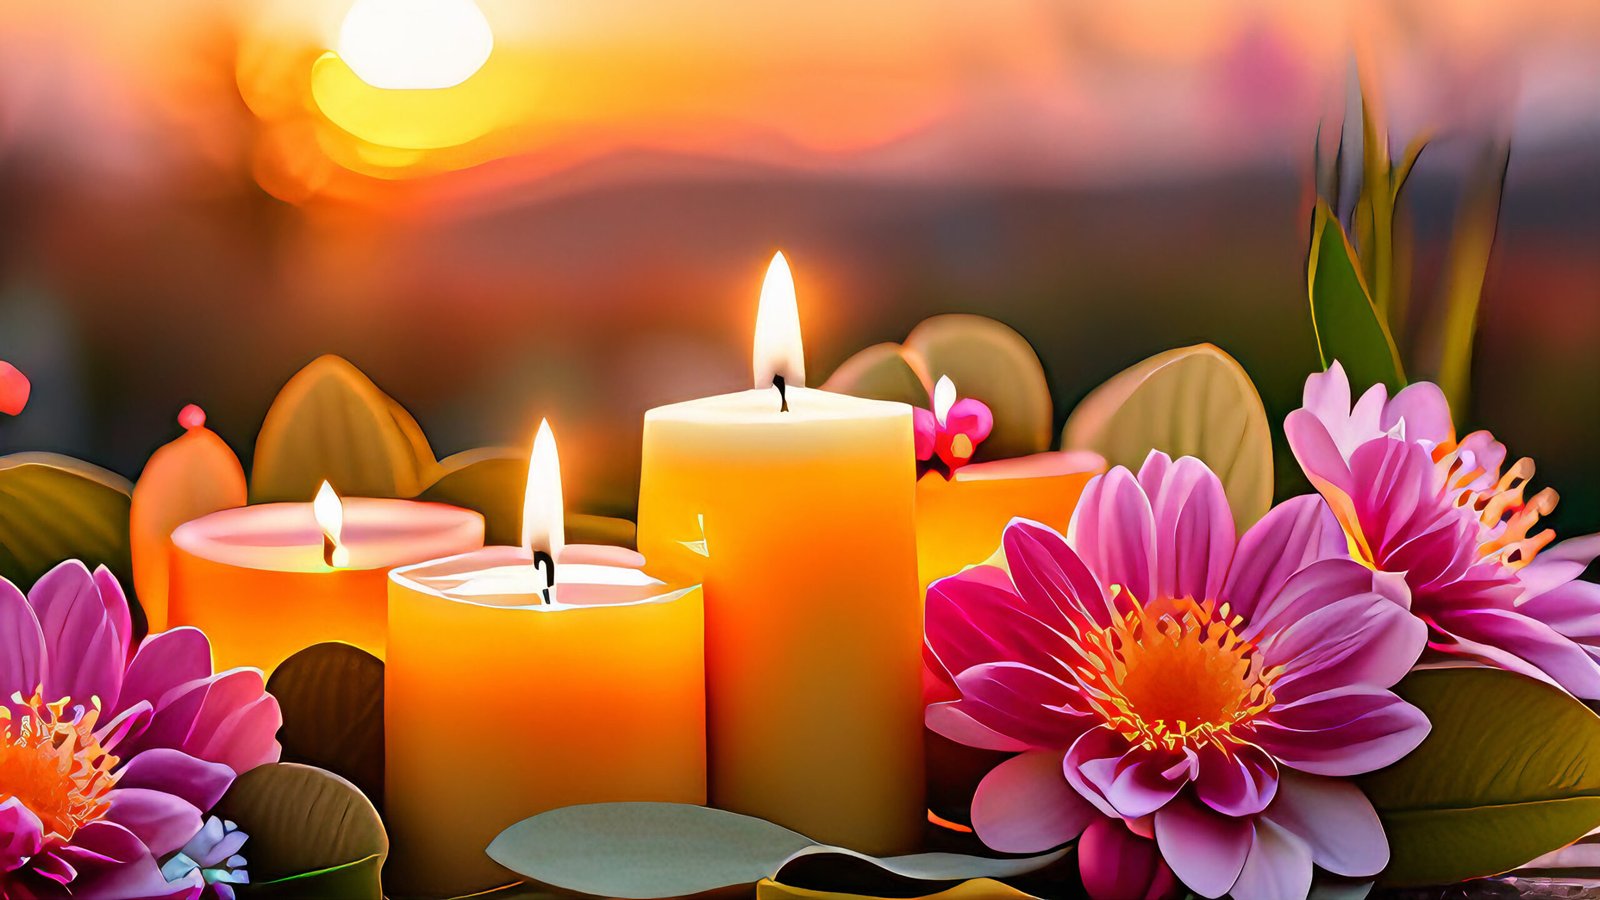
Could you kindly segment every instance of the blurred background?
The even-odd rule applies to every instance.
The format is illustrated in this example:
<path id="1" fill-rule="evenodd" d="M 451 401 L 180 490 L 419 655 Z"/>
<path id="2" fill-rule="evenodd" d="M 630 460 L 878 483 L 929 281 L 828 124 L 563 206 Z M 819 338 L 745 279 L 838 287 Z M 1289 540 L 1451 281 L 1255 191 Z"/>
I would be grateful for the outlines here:
<path id="1" fill-rule="evenodd" d="M 1465 176 L 1485 140 L 1510 137 L 1510 165 L 1484 297 L 1469 424 L 1491 429 L 1565 498 L 1553 524 L 1567 533 L 1600 528 L 1600 125 L 1600 6 L 1592 2 L 1275 2 L 1264 0 L 878 0 L 676 0 L 360 0 L 164 0 L 153 2 L 10 0 L 0 7 L 0 355 L 33 378 L 33 402 L 19 419 L 0 419 L 0 451 L 56 449 L 135 477 L 151 451 L 177 434 L 176 411 L 194 401 L 247 462 L 265 410 L 283 381 L 320 353 L 345 355 L 415 413 L 441 455 L 480 444 L 527 444 L 540 415 L 557 424 L 570 497 L 592 512 L 630 512 L 642 411 L 657 403 L 746 386 L 755 300 L 771 252 L 783 248 L 795 270 L 813 384 L 865 344 L 901 338 L 923 317 L 952 310 L 992 315 L 1029 337 L 1048 368 L 1059 424 L 1084 393 L 1126 366 L 1167 347 L 1210 340 L 1237 356 L 1255 379 L 1275 420 L 1296 404 L 1303 377 L 1318 364 L 1304 277 L 1315 147 L 1337 137 L 1358 66 L 1396 144 L 1432 135 L 1406 198 L 1422 286 L 1437 265 Z M 420 27 L 385 32 L 384 3 L 421 10 Z"/>

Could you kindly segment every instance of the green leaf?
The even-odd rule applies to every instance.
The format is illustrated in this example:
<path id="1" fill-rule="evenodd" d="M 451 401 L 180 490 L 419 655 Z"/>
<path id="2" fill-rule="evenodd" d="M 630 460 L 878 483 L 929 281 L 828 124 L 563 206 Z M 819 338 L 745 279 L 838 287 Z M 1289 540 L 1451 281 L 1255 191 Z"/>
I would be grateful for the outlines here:
<path id="1" fill-rule="evenodd" d="M 257 440 L 250 487 L 252 502 L 311 499 L 324 479 L 345 495 L 412 498 L 434 479 L 437 462 L 420 427 L 410 414 L 348 361 L 328 354 L 311 362 L 286 383 L 268 411 Z"/>
<path id="2" fill-rule="evenodd" d="M 1068 450 L 1090 450 L 1101 454 L 1110 466 L 1123 465 L 1136 472 L 1152 449 L 1174 456 L 1194 456 L 1205 462 L 1221 479 L 1240 531 L 1259 519 L 1270 507 L 1273 489 L 1273 461 L 1270 428 L 1260 396 L 1243 368 L 1228 354 L 1209 343 L 1162 352 L 1122 372 L 1092 391 L 1070 415 L 1063 431 L 1062 448 Z"/>
<path id="3" fill-rule="evenodd" d="M 906 357 L 902 345 L 893 343 L 882 343 L 869 346 L 857 352 L 838 367 L 821 387 L 826 390 L 871 399 L 905 402 L 914 406 L 929 408 L 931 404 L 928 387 Z"/>
<path id="4" fill-rule="evenodd" d="M 1469 187 L 1455 224 L 1442 284 L 1444 314 L 1437 332 L 1439 342 L 1437 382 L 1449 400 L 1456 421 L 1464 421 L 1470 389 L 1470 371 L 1481 298 L 1496 233 L 1509 157 L 1509 143 L 1487 150 L 1474 181 Z"/>
<path id="5" fill-rule="evenodd" d="M 278 700 L 284 722 L 279 734 L 284 761 L 317 766 L 347 779 L 370 798 L 382 798 L 384 771 L 384 664 L 377 657 L 348 643 L 331 642 L 315 644 L 296 653 L 276 668 L 265 686 Z"/>
<path id="6" fill-rule="evenodd" d="M 250 770 L 237 779 L 217 806 L 216 814 L 235 822 L 249 836 L 244 851 L 253 880 L 264 884 L 298 877 L 297 886 L 273 897 L 328 897 L 340 900 L 382 900 L 381 869 L 388 852 L 388 839 L 377 813 L 365 795 L 346 779 L 314 767 L 290 763 L 277 763 Z"/>
<path id="7" fill-rule="evenodd" d="M 453 505 L 477 511 L 485 519 L 485 545 L 517 546 L 521 541 L 521 517 L 529 463 L 529 450 L 507 447 L 488 447 L 458 453 L 439 462 L 439 477 L 416 499 Z M 570 512 L 565 517 L 567 543 L 573 544 L 600 544 L 632 548 L 636 547 L 635 526 L 630 520 Z"/>
<path id="8" fill-rule="evenodd" d="M 362 900 L 373 897 L 373 887 L 380 884 L 383 856 L 376 854 L 349 863 L 278 879 L 236 886 L 235 893 L 242 900 Z"/>
<path id="9" fill-rule="evenodd" d="M 630 802 L 563 807 L 524 820 L 503 831 L 488 847 L 488 855 L 502 865 L 539 883 L 588 894 L 619 898 L 663 898 L 754 884 L 783 870 L 811 877 L 841 869 L 888 879 L 901 885 L 960 880 L 997 873 L 1012 875 L 1036 870 L 1062 857 L 1065 851 L 1020 859 L 998 859 L 938 853 L 879 859 L 819 843 L 768 821 L 721 810 L 685 804 Z"/>
<path id="10" fill-rule="evenodd" d="M 136 635 L 146 632 L 145 617 L 133 593 L 130 541 L 131 483 L 117 474 L 83 461 L 53 453 L 27 452 L 0 457 L 0 574 L 25 591 L 41 576 L 63 560 L 78 559 L 90 567 L 106 565 L 127 591 Z"/>
<path id="11" fill-rule="evenodd" d="M 941 376 L 951 377 L 959 396 L 977 398 L 989 406 L 994 416 L 994 430 L 979 447 L 975 458 L 979 461 L 1022 456 L 1049 450 L 1053 435 L 1053 403 L 1043 366 L 1030 343 L 1012 328 L 992 319 L 976 315 L 952 314 L 932 317 L 915 326 L 903 344 L 910 364 L 930 386 Z"/>
<path id="12" fill-rule="evenodd" d="M 1336 360 L 1341 362 L 1357 391 L 1376 383 L 1384 383 L 1393 392 L 1404 386 L 1405 380 L 1398 353 L 1387 325 L 1379 315 L 1355 258 L 1355 253 L 1338 222 L 1325 202 L 1318 201 L 1314 213 L 1308 264 L 1308 290 L 1314 327 L 1322 363 L 1325 369 Z"/>
<path id="13" fill-rule="evenodd" d="M 1600 718 L 1564 691 L 1525 676 L 1490 668 L 1458 667 L 1416 671 L 1397 686 L 1397 693 L 1426 713 L 1433 729 L 1416 751 L 1394 765 L 1358 780 L 1380 814 L 1391 846 L 1391 863 L 1380 879 L 1386 886 L 1419 886 L 1450 883 L 1505 872 L 1581 837 L 1600 823 Z"/>

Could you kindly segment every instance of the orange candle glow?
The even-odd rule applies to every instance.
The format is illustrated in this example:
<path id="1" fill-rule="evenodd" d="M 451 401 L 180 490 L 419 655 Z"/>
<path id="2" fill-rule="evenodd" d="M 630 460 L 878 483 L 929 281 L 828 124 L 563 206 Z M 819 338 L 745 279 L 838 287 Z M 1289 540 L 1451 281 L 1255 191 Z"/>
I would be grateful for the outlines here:
<path id="1" fill-rule="evenodd" d="M 673 589 L 642 571 L 643 556 L 620 548 L 565 544 L 559 463 L 549 427 L 542 424 L 534 445 L 524 507 L 523 546 L 487 548 L 395 570 L 390 576 L 388 657 L 385 675 L 386 821 L 394 850 L 384 876 L 409 894 L 448 897 L 509 883 L 518 877 L 486 857 L 484 848 L 506 827 L 542 811 L 573 804 L 633 800 L 704 803 L 706 797 L 704 616 L 699 588 Z M 441 720 L 463 710 L 478 723 L 467 733 Z"/>
<path id="2" fill-rule="evenodd" d="M 780 253 L 769 268 L 758 314 L 752 390 L 655 408 L 645 417 L 639 527 L 640 549 L 657 565 L 705 588 L 711 800 L 714 805 L 769 819 L 816 839 L 878 854 L 916 847 L 924 818 L 920 685 L 921 605 L 916 592 L 914 501 L 916 475 L 911 407 L 806 388 L 793 281 Z"/>
<path id="3" fill-rule="evenodd" d="M 349 642 L 383 659 L 385 653 L 386 579 L 389 568 L 482 546 L 483 518 L 474 512 L 440 504 L 376 498 L 339 498 L 325 482 L 314 503 L 274 503 L 223 510 L 180 525 L 172 534 L 169 597 L 171 626 L 193 625 L 209 636 L 217 669 L 254 665 L 267 673 L 296 651 L 323 641 Z"/>

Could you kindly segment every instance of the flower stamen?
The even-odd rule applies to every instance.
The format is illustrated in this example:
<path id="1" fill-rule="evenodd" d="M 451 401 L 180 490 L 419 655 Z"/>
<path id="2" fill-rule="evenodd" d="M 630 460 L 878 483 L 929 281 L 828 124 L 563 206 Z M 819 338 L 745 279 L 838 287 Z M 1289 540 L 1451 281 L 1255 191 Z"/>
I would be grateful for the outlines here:
<path id="1" fill-rule="evenodd" d="M 94 731 L 102 709 L 98 698 L 92 698 L 88 708 L 78 707 L 70 718 L 66 713 L 71 701 L 67 697 L 45 704 L 38 688 L 27 700 L 17 691 L 10 700 L 22 709 L 15 715 L 11 707 L 0 705 L 0 800 L 15 796 L 40 819 L 47 834 L 69 841 L 79 828 L 102 817 L 111 805 L 106 797 L 119 777 L 112 770 L 120 760 L 104 747 Z"/>

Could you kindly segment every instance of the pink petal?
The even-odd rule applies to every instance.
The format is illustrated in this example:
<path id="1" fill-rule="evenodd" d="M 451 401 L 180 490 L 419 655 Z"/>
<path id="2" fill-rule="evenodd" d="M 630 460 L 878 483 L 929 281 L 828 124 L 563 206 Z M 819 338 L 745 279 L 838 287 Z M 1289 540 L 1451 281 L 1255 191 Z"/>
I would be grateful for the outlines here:
<path id="1" fill-rule="evenodd" d="M 1427 644 L 1427 625 L 1407 611 L 1379 594 L 1367 593 L 1338 600 L 1259 640 L 1259 650 L 1268 667 L 1282 667 L 1282 673 L 1271 686 L 1277 702 L 1289 703 L 1309 695 L 1353 685 L 1387 688 L 1393 686 L 1409 671 Z"/>
<path id="2" fill-rule="evenodd" d="M 1351 386 L 1339 360 L 1334 360 L 1325 372 L 1315 373 L 1308 377 L 1303 388 L 1302 407 L 1320 420 L 1338 422 L 1348 419 L 1352 404 Z"/>
<path id="3" fill-rule="evenodd" d="M 1288 900 L 1308 897 L 1312 881 L 1312 855 L 1307 844 L 1295 835 L 1268 820 L 1258 818 L 1255 823 L 1254 841 L 1237 880 L 1229 892 L 1235 900 Z"/>
<path id="4" fill-rule="evenodd" d="M 1264 599 L 1248 616 L 1241 636 L 1249 640 L 1256 640 L 1285 630 L 1323 608 L 1353 597 L 1375 592 L 1375 572 L 1351 559 L 1326 559 L 1311 563 L 1291 576 L 1276 593 Z"/>
<path id="5" fill-rule="evenodd" d="M 1323 775 L 1348 776 L 1373 771 L 1397 761 L 1419 745 L 1431 728 L 1425 714 L 1385 689 L 1357 686 L 1315 694 L 1290 704 L 1275 705 L 1253 723 L 1258 743 L 1281 764 L 1306 772 Z"/>
<path id="6" fill-rule="evenodd" d="M 974 445 L 981 443 L 991 434 L 993 426 L 993 415 L 989 406 L 982 401 L 975 398 L 961 398 L 952 405 L 946 417 L 947 428 L 952 432 L 967 435 Z"/>
<path id="7" fill-rule="evenodd" d="M 1149 499 L 1135 476 L 1125 468 L 1120 466 L 1090 480 L 1074 512 L 1069 531 L 1069 542 L 1103 585 L 1119 585 L 1141 601 L 1153 601 L 1156 582 L 1156 543 L 1154 518 Z"/>
<path id="8" fill-rule="evenodd" d="M 1262 748 L 1248 743 L 1237 744 L 1225 752 L 1215 743 L 1209 743 L 1197 751 L 1198 760 L 1194 794 L 1200 801 L 1221 814 L 1235 817 L 1252 815 L 1267 807 L 1275 795 L 1278 781 L 1278 766 Z"/>
<path id="9" fill-rule="evenodd" d="M 1559 685 L 1581 699 L 1600 699 L 1600 665 L 1584 649 L 1549 626 L 1517 611 L 1484 608 L 1441 611 L 1432 618 L 1438 633 L 1429 645 L 1445 653 L 1479 659 L 1495 666 Z"/>
<path id="10" fill-rule="evenodd" d="M 1222 483 L 1202 461 L 1188 456 L 1169 463 L 1165 454 L 1151 452 L 1138 478 L 1151 501 L 1155 531 L 1156 588 L 1153 597 L 1207 599 L 1220 597 L 1235 546 L 1236 528 Z"/>
<path id="11" fill-rule="evenodd" d="M 982 779 L 974 796 L 971 813 L 975 832 L 988 848 L 1007 853 L 1037 853 L 1062 845 L 1078 836 L 1089 823 L 1099 817 L 1094 808 L 1073 790 L 1062 778 L 1062 752 L 1037 750 L 1023 753 L 998 765 Z"/>
<path id="12" fill-rule="evenodd" d="M 1309 846 L 1314 864 L 1338 875 L 1360 877 L 1375 875 L 1389 863 L 1389 846 L 1380 821 L 1370 802 L 1360 790 L 1347 781 L 1284 770 L 1277 796 L 1264 816 L 1296 835 Z"/>
<path id="13" fill-rule="evenodd" d="M 937 423 L 934 413 L 930 410 L 914 406 L 913 411 L 914 452 L 917 459 L 923 461 L 929 460 L 933 457 L 937 432 Z"/>
<path id="14" fill-rule="evenodd" d="M 1048 621 L 1070 624 L 1058 629 L 1069 634 L 1074 633 L 1085 618 L 1104 628 L 1112 622 L 1112 608 L 1103 586 L 1063 536 L 1047 526 L 1025 519 L 1012 519 L 1002 534 L 1002 547 L 1008 568 L 1020 594 L 1035 615 Z M 1052 608 L 1058 615 L 1050 616 Z"/>
<path id="15" fill-rule="evenodd" d="M 1435 383 L 1423 381 L 1413 383 L 1402 389 L 1384 408 L 1378 427 L 1389 432 L 1400 422 L 1404 422 L 1403 438 L 1409 441 L 1426 441 L 1429 448 L 1455 440 L 1455 432 L 1448 403 L 1441 389 Z"/>
<path id="16" fill-rule="evenodd" d="M 1221 597 L 1229 603 L 1233 611 L 1249 621 L 1266 602 L 1275 598 L 1290 577 L 1311 563 L 1323 559 L 1348 556 L 1348 544 L 1341 527 L 1320 496 L 1313 494 L 1292 498 L 1274 507 L 1240 538 Z"/>
<path id="17" fill-rule="evenodd" d="M 8 580 L 0 577 L 0 704 L 7 704 L 13 693 L 20 693 L 26 700 L 42 682 L 45 656 L 45 646 L 43 634 L 32 608 L 23 594 Z"/>
<path id="18" fill-rule="evenodd" d="M 0 801 L 0 874 L 16 870 L 41 851 L 44 845 L 43 823 L 19 798 L 12 796 Z"/>
<path id="19" fill-rule="evenodd" d="M 257 669 L 240 668 L 221 673 L 212 680 L 193 721 L 193 726 L 179 748 L 199 758 L 223 763 L 241 773 L 277 756 L 278 750 L 271 737 L 281 725 L 281 718 L 275 698 L 265 695 L 263 674 Z"/>
<path id="20" fill-rule="evenodd" d="M 1091 900 L 1164 900 L 1182 895 L 1182 889 L 1172 871 L 1162 859 L 1154 841 L 1134 834 L 1119 820 L 1100 817 L 1089 825 L 1077 843 L 1080 872 L 1084 886 Z"/>
<path id="21" fill-rule="evenodd" d="M 125 668 L 128 661 L 132 634 L 131 612 L 124 589 L 109 569 L 102 565 L 97 567 L 93 573 L 94 580 L 104 607 L 107 618 L 117 636 L 118 656 L 121 665 Z"/>
<path id="22" fill-rule="evenodd" d="M 118 782 L 120 788 L 146 788 L 174 795 L 203 812 L 211 809 L 220 799 L 234 780 L 236 773 L 226 765 L 201 760 L 175 749 L 157 748 L 136 755 L 122 767 Z"/>
<path id="23" fill-rule="evenodd" d="M 928 705 L 925 711 L 925 724 L 927 728 L 958 743 L 976 748 L 1007 752 L 1019 752 L 1031 749 L 1028 743 L 1001 733 L 977 721 L 956 702 L 942 702 Z"/>
<path id="24" fill-rule="evenodd" d="M 1295 457 L 1314 487 L 1325 494 L 1329 488 L 1347 492 L 1351 486 L 1351 475 L 1346 455 L 1330 433 L 1326 424 L 1305 409 L 1290 412 L 1284 423 L 1285 435 Z"/>
<path id="25" fill-rule="evenodd" d="M 72 844 L 61 848 L 58 852 L 80 868 L 90 868 L 116 864 L 121 865 L 147 856 L 151 853 L 141 840 L 125 827 L 102 818 L 85 824 L 74 836 Z"/>
<path id="26" fill-rule="evenodd" d="M 201 814 L 195 807 L 175 796 L 157 790 L 118 787 L 106 794 L 111 805 L 105 815 L 105 820 L 125 827 L 143 842 L 153 855 L 159 857 L 180 849 L 201 827 Z"/>
<path id="27" fill-rule="evenodd" d="M 80 561 L 68 560 L 57 565 L 39 579 L 29 593 L 29 603 L 33 606 L 45 644 L 46 658 L 54 662 L 46 667 L 44 692 L 46 701 L 67 697 L 84 706 L 97 696 L 108 709 L 116 704 L 120 691 L 126 658 L 118 623 L 108 613 L 107 601 L 103 600 L 95 578 Z"/>
<path id="28" fill-rule="evenodd" d="M 1069 783 L 1107 816 L 1134 819 L 1149 815 L 1170 802 L 1188 781 L 1193 771 L 1192 762 L 1183 751 L 1159 751 L 1132 744 L 1108 726 L 1100 726 L 1083 733 L 1067 752 L 1064 762 L 1064 772 Z"/>
<path id="29" fill-rule="evenodd" d="M 1227 893 L 1237 880 L 1253 842 L 1254 828 L 1251 819 L 1222 816 L 1188 797 L 1181 797 L 1155 815 L 1155 834 L 1162 856 L 1180 880 L 1193 892 L 1207 898 L 1215 898 Z"/>
<path id="30" fill-rule="evenodd" d="M 1600 533 L 1567 539 L 1547 548 L 1536 556 L 1533 561 L 1518 571 L 1518 577 L 1524 589 L 1524 597 L 1536 598 L 1544 593 L 1577 579 L 1600 553 Z"/>
<path id="31" fill-rule="evenodd" d="M 179 687 L 212 676 L 211 652 L 209 643 L 203 633 L 193 627 L 182 627 L 148 636 L 143 640 L 129 665 L 118 704 L 119 709 L 147 699 L 153 706 L 162 707 L 168 694 Z"/>
<path id="32" fill-rule="evenodd" d="M 1584 581 L 1574 580 L 1550 589 L 1518 605 L 1517 611 L 1549 626 L 1560 634 L 1579 643 L 1594 657 L 1600 642 L 1600 584 Z"/>
<path id="33" fill-rule="evenodd" d="M 952 705 L 986 728 L 1021 742 L 1030 748 L 1059 750 L 1072 744 L 1096 719 L 1077 707 L 1083 701 L 1076 687 L 1021 663 L 986 663 L 966 670 L 955 677 L 962 697 Z"/>
<path id="34" fill-rule="evenodd" d="M 1065 619 L 1052 604 L 1026 603 L 1014 589 L 998 588 L 964 573 L 936 580 L 928 589 L 925 611 L 926 645 L 948 672 L 956 676 L 972 666 L 1001 661 L 1019 662 L 1068 678 L 1062 658 L 1077 659 L 1077 655 L 1063 635 L 1074 635 L 1079 629 Z"/>
<path id="35" fill-rule="evenodd" d="M 91 877 L 83 878 L 74 883 L 74 900 L 199 900 L 205 888 L 203 877 L 198 870 L 192 870 L 177 881 L 167 882 L 155 860 L 147 855 L 135 861 L 108 869 Z"/>

